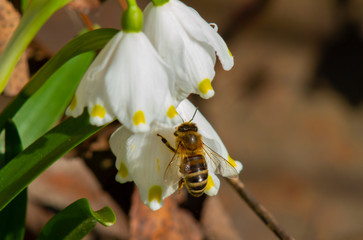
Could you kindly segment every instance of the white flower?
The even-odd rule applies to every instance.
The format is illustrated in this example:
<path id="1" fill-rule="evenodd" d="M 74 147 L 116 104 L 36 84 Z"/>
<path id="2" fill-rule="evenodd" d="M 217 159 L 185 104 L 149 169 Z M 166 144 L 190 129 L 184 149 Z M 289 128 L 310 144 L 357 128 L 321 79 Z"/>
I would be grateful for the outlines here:
<path id="1" fill-rule="evenodd" d="M 175 84 L 175 89 L 174 96 L 180 100 L 184 99 L 191 93 L 196 93 L 205 98 L 209 98 L 214 95 L 214 91 L 211 85 L 211 82 L 215 75 L 214 67 L 216 60 L 216 54 L 217 54 L 225 70 L 230 70 L 234 63 L 233 58 L 224 41 L 217 32 L 217 29 L 210 26 L 194 9 L 187 6 L 177 0 L 172 0 L 160 6 L 153 6 L 152 2 L 145 8 L 144 13 L 145 18 L 144 27 L 144 31 L 163 59 L 175 69 L 177 78 Z"/>
<path id="2" fill-rule="evenodd" d="M 173 73 L 164 61 L 158 54 L 144 33 L 140 32 L 125 32 L 121 31 L 112 38 L 90 66 L 80 83 L 80 84 L 73 99 L 65 114 L 76 117 L 82 114 L 84 107 L 88 107 L 91 123 L 98 126 L 111 122 L 116 118 L 129 129 L 134 132 L 143 131 L 148 131 L 152 122 L 161 122 L 170 124 L 178 117 L 174 106 L 175 102 L 171 96 L 171 92 L 174 87 L 172 81 Z"/>
<path id="3" fill-rule="evenodd" d="M 159 209 L 163 204 L 163 200 L 176 191 L 178 187 L 177 183 L 168 186 L 164 179 L 164 174 L 167 167 L 174 154 L 170 151 L 156 134 L 159 134 L 166 138 L 173 147 L 175 147 L 175 136 L 173 135 L 175 128 L 162 126 L 154 127 L 152 131 L 145 133 L 133 133 L 124 127 L 119 128 L 110 138 L 110 145 L 111 149 L 117 158 L 116 165 L 118 172 L 116 180 L 122 183 L 133 181 L 138 186 L 141 198 L 144 203 L 153 210 Z M 242 164 L 230 158 L 226 149 L 218 135 L 202 114 L 198 111 L 192 121 L 197 124 L 204 143 L 226 159 L 234 166 L 238 173 L 242 170 Z M 209 195 L 216 195 L 219 189 L 220 182 L 215 173 L 217 172 L 206 153 L 206 159 L 209 173 L 207 185 L 205 193 Z M 195 108 L 188 100 L 184 100 L 180 104 L 177 109 L 180 116 L 185 120 L 190 120 L 195 112 Z M 225 176 L 230 176 L 226 173 Z"/>

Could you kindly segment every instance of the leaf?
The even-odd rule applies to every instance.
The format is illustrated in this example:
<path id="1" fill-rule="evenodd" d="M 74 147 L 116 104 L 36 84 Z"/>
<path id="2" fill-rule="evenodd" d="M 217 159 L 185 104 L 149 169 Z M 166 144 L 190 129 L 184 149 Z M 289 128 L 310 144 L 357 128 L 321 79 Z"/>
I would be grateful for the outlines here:
<path id="1" fill-rule="evenodd" d="M 24 147 L 28 146 L 35 140 L 49 130 L 63 114 L 73 95 L 82 77 L 95 56 L 95 52 L 87 52 L 71 59 L 53 74 L 41 87 L 36 93 L 31 96 L 15 115 L 13 119 L 19 131 Z"/>
<path id="2" fill-rule="evenodd" d="M 27 190 L 25 189 L 14 199 L 0 212 L 0 233 L 1 239 L 8 240 L 12 240 L 23 239 L 25 231 L 25 223 L 27 200 Z M 0 168 L 6 164 L 6 163 L 20 152 L 22 151 L 22 146 L 19 134 L 14 123 L 9 121 L 6 125 L 6 134 L 5 138 L 6 142 L 6 149 L 4 162 L 0 162 Z"/>
<path id="3" fill-rule="evenodd" d="M 25 189 L 8 204 L 0 213 L 0 235 L 2 240 L 12 240 L 23 239 L 25 231 L 25 225 L 27 201 L 27 189 Z"/>
<path id="4" fill-rule="evenodd" d="M 0 0 L 0 27 L 0 56 L 3 51 L 8 43 L 10 39 L 17 27 L 20 21 L 21 17 L 18 11 L 14 7 L 14 6 L 10 1 Z M 4 90 L 4 94 L 8 96 L 13 96 L 17 95 L 24 86 L 29 80 L 29 76 L 28 63 L 26 55 L 26 52 L 24 52 L 21 57 L 19 61 L 15 67 L 12 73 Z"/>
<path id="5" fill-rule="evenodd" d="M 72 40 L 65 46 L 52 58 L 33 76 L 31 80 L 22 90 L 17 96 L 5 109 L 0 116 L 0 133 L 3 128 L 5 123 L 8 119 L 12 118 L 21 107 L 44 83 L 54 72 L 70 59 L 82 53 L 103 48 L 108 41 L 119 31 L 115 29 L 98 29 L 83 34 Z"/>
<path id="6" fill-rule="evenodd" d="M 24 13 L 29 5 L 29 2 L 32 0 L 21 0 L 21 11 Z"/>
<path id="7" fill-rule="evenodd" d="M 0 170 L 0 210 L 4 208 L 8 203 L 39 175 L 58 159 L 87 138 L 102 128 L 94 126 L 89 123 L 89 116 L 86 110 L 84 114 L 77 118 L 69 118 L 64 121 L 41 137 L 14 158 Z"/>
<path id="8" fill-rule="evenodd" d="M 0 94 L 6 85 L 9 78 L 12 72 L 22 53 L 23 53 L 27 46 L 41 27 L 53 13 L 72 0 L 32 0 L 29 5 L 12 37 L 9 42 L 4 51 L 0 57 Z"/>
<path id="9" fill-rule="evenodd" d="M 80 199 L 67 207 L 60 212 L 47 222 L 39 236 L 38 240 L 47 239 L 81 239 L 89 233 L 95 226 L 98 222 L 106 226 L 112 226 L 116 221 L 116 217 L 114 213 L 111 208 L 107 207 L 95 212 L 92 210 L 87 199 Z"/>
<path id="10" fill-rule="evenodd" d="M 9 161 L 22 151 L 23 147 L 22 148 L 22 143 L 20 138 L 19 133 L 14 122 L 10 121 L 7 121 L 5 129 L 6 133 L 5 138 L 5 160 L 4 164 L 0 164 L 0 169 Z"/>

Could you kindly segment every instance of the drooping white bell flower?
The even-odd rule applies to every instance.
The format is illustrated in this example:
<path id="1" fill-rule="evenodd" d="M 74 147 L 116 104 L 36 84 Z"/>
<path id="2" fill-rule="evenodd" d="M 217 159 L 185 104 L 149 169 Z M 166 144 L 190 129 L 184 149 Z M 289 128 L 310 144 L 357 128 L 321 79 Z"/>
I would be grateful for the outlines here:
<path id="1" fill-rule="evenodd" d="M 176 128 L 159 125 L 157 128 L 154 124 L 152 131 L 145 133 L 133 133 L 124 127 L 119 128 L 116 132 L 113 133 L 110 139 L 110 145 L 111 149 L 116 156 L 116 166 L 118 173 L 116 176 L 116 180 L 123 183 L 133 180 L 139 189 L 141 200 L 149 207 L 153 210 L 159 209 L 163 204 L 163 199 L 169 196 L 178 189 L 178 183 L 170 184 L 163 178 L 168 165 L 175 154 L 168 149 L 157 134 L 159 134 L 166 138 L 171 145 L 176 149 L 174 132 Z M 218 134 L 198 110 L 194 116 L 193 121 L 198 127 L 200 133 L 205 144 L 228 161 L 227 165 L 233 166 L 238 174 L 242 169 L 242 164 L 238 161 L 234 161 L 229 155 Z M 208 179 L 205 193 L 209 195 L 216 195 L 219 189 L 220 183 L 216 173 L 222 173 L 227 177 L 231 175 L 226 171 L 217 170 L 208 154 L 205 154 L 208 168 Z M 187 122 L 192 118 L 196 108 L 188 100 L 184 100 L 180 104 L 177 109 L 178 114 Z M 174 169 L 176 173 L 180 170 Z M 180 177 L 176 176 L 177 180 Z"/>
<path id="2" fill-rule="evenodd" d="M 172 81 L 174 73 L 156 51 L 148 39 L 142 31 L 142 12 L 137 7 L 130 7 L 124 14 L 126 18 L 133 13 L 139 11 L 141 23 L 131 25 L 128 30 L 127 25 L 109 41 L 96 58 L 87 71 L 81 81 L 74 97 L 70 105 L 66 111 L 66 114 L 74 117 L 80 116 L 86 106 L 88 109 L 91 123 L 98 126 L 111 122 L 116 118 L 131 131 L 138 132 L 149 131 L 150 125 L 154 122 L 160 122 L 170 124 L 176 119 L 175 100 L 171 97 L 171 92 L 174 87 Z"/>
<path id="3" fill-rule="evenodd" d="M 176 73 L 176 77 L 174 96 L 181 100 L 185 98 L 191 93 L 195 93 L 204 98 L 209 98 L 215 94 L 211 84 L 215 74 L 214 68 L 217 54 L 225 70 L 230 70 L 234 64 L 233 57 L 227 47 L 225 42 L 217 32 L 217 28 L 214 28 L 203 19 L 193 8 L 189 7 L 177 0 L 153 0 L 154 3 L 151 3 L 145 8 L 144 13 L 145 18 L 144 31 L 158 52 L 174 69 Z"/>

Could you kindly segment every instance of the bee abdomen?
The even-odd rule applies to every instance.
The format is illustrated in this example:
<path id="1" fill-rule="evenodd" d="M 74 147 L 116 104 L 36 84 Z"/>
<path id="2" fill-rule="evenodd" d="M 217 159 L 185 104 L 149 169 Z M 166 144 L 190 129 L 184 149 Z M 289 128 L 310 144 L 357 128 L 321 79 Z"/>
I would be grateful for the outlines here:
<path id="1" fill-rule="evenodd" d="M 207 165 L 205 159 L 203 155 L 192 155 L 194 156 L 189 156 L 184 159 L 185 161 L 185 178 L 184 178 L 186 186 L 191 195 L 198 197 L 202 195 L 205 190 L 207 184 L 208 174 L 208 170 Z"/>

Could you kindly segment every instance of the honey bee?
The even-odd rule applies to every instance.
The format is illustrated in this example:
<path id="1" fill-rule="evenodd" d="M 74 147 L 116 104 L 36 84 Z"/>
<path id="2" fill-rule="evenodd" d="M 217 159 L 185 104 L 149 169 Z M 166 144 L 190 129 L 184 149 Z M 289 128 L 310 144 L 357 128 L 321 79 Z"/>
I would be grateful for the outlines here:
<path id="1" fill-rule="evenodd" d="M 201 196 L 204 192 L 206 188 L 208 179 L 208 168 L 206 159 L 206 155 L 211 160 L 210 163 L 213 164 L 217 174 L 230 177 L 237 177 L 239 172 L 225 159 L 202 142 L 202 136 L 198 133 L 198 129 L 195 123 L 190 122 L 185 122 L 178 126 L 173 134 L 176 138 L 176 149 L 170 145 L 166 138 L 158 134 L 162 141 L 174 154 L 165 171 L 164 176 L 164 180 L 166 184 L 175 184 L 178 182 L 179 189 L 181 189 L 184 183 L 188 191 L 192 196 L 197 197 Z"/>

